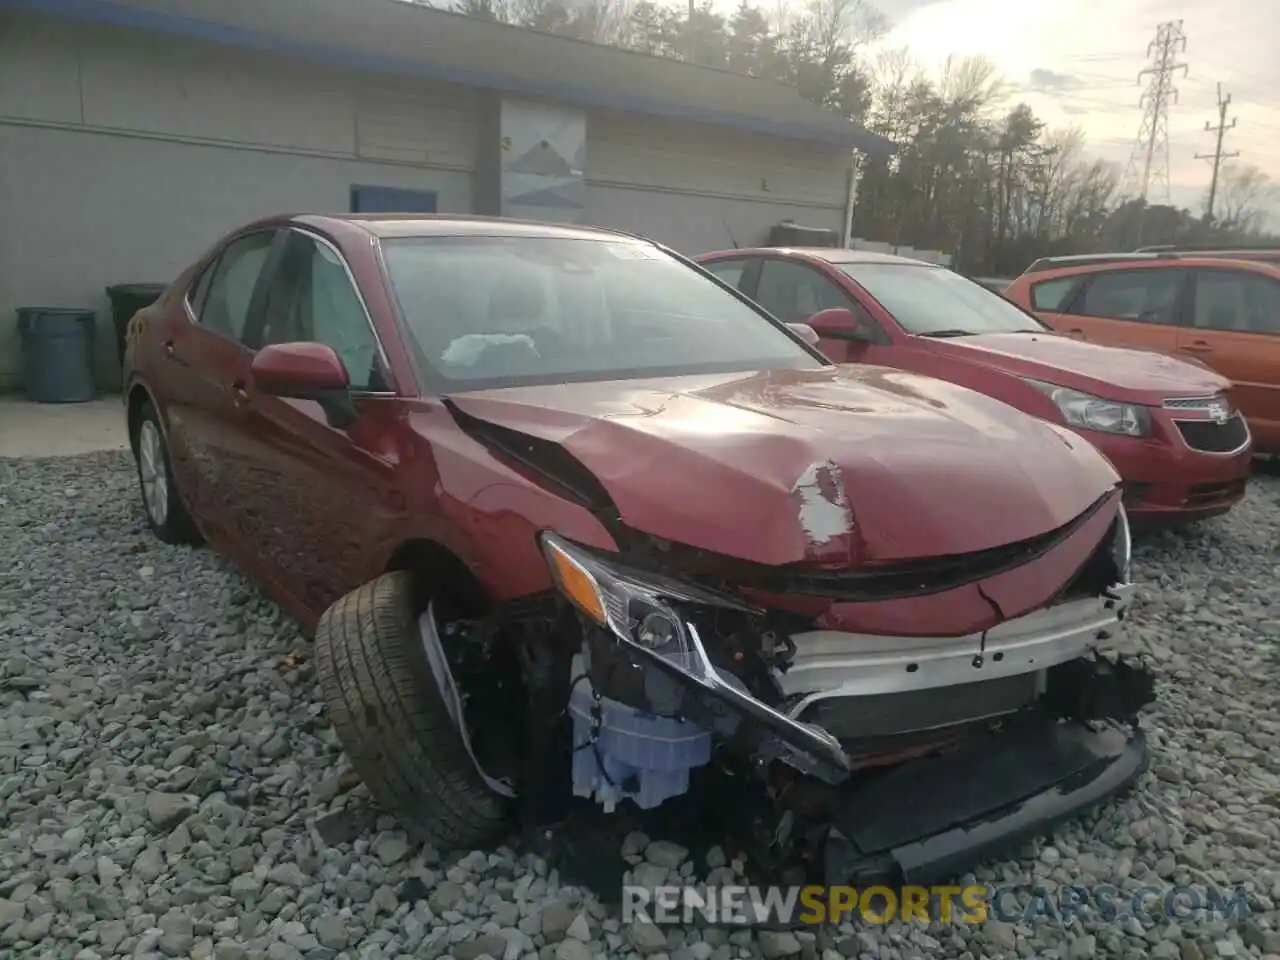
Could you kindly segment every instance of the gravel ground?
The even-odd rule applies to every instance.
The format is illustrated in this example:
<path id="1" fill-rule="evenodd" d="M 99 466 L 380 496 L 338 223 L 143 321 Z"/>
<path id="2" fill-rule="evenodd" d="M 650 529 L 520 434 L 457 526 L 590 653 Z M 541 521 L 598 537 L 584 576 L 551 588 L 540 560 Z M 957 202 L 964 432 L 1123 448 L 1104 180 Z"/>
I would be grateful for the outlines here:
<path id="1" fill-rule="evenodd" d="M 330 833 L 337 811 L 362 803 L 316 697 L 305 643 L 291 622 L 210 551 L 165 547 L 146 532 L 126 455 L 111 453 L 40 461 L 0 462 L 0 956 L 94 959 L 118 956 L 289 960 L 395 956 L 558 960 L 635 955 L 674 960 L 740 957 L 1131 957 L 1178 958 L 1280 955 L 1280 891 L 1277 666 L 1273 645 L 1280 640 L 1280 478 L 1261 476 L 1243 507 L 1195 532 L 1165 533 L 1140 542 L 1138 571 L 1145 595 L 1134 615 L 1135 638 L 1161 671 L 1161 700 L 1148 723 L 1156 764 L 1132 796 L 976 875 L 988 884 L 1208 884 L 1249 889 L 1252 919 L 1053 924 L 891 925 L 792 933 L 623 927 L 584 892 L 563 885 L 541 864 L 504 851 L 450 858 L 412 847 L 389 820 L 377 821 L 350 843 Z M 628 849 L 645 879 L 695 869 L 680 849 L 631 837 Z"/>

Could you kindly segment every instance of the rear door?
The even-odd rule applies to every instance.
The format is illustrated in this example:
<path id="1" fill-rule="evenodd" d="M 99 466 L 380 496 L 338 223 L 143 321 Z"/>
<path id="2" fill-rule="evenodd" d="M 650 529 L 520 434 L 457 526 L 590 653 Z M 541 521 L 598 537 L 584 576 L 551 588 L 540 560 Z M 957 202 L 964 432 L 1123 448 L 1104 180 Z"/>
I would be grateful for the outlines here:
<path id="1" fill-rule="evenodd" d="M 306 341 L 323 343 L 333 348 L 346 367 L 358 416 L 345 430 L 330 426 L 321 407 L 314 401 L 267 396 L 249 387 L 242 428 L 242 447 L 253 468 L 253 488 L 246 498 L 255 519 L 251 533 L 255 552 L 266 560 L 278 585 L 314 614 L 373 575 L 369 559 L 399 514 L 393 469 L 397 460 L 393 448 L 397 407 L 386 358 L 352 274 L 336 247 L 320 235 L 294 228 L 288 231 L 285 247 L 264 298 L 264 308 L 245 338 L 254 351 L 271 344 Z"/>
<path id="2" fill-rule="evenodd" d="M 1188 273 L 1185 269 L 1133 268 L 1091 272 L 1070 279 L 1076 282 L 1074 286 L 1067 286 L 1067 278 L 1057 278 L 1032 287 L 1032 309 L 1053 328 L 1078 338 L 1102 344 L 1149 349 L 1171 354 L 1178 350 L 1178 325 L 1184 313 L 1187 297 Z"/>
<path id="3" fill-rule="evenodd" d="M 1193 268 L 1189 323 L 1179 332 L 1179 350 L 1204 362 L 1235 383 L 1232 396 L 1247 418 L 1260 448 L 1280 449 L 1280 281 L 1268 275 L 1227 268 Z"/>
<path id="4" fill-rule="evenodd" d="M 262 280 L 273 250 L 278 231 L 266 228 L 232 238 L 193 283 L 183 305 L 184 316 L 169 324 L 163 335 L 157 379 L 170 448 L 181 489 L 212 532 L 235 537 L 238 525 L 234 438 L 241 415 L 236 389 L 246 379 L 251 356 L 241 341 L 249 319 L 261 302 Z"/>

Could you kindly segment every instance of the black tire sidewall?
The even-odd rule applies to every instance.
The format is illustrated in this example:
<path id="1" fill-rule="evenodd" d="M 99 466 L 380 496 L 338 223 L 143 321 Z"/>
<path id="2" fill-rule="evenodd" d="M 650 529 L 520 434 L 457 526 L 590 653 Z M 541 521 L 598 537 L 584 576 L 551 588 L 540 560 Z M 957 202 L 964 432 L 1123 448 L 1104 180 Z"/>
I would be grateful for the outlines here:
<path id="1" fill-rule="evenodd" d="M 412 576 L 408 571 L 395 571 L 376 578 L 335 603 L 322 617 L 316 631 L 318 672 L 331 719 L 352 764 L 379 803 L 397 815 L 417 840 L 453 847 L 483 846 L 509 828 L 512 801 L 491 790 L 480 775 L 450 714 L 417 636 L 418 609 Z M 334 620 L 355 615 L 347 606 L 360 600 L 362 590 L 380 599 L 380 611 L 361 610 L 360 629 L 378 631 L 378 637 L 361 637 L 363 656 L 386 654 L 380 663 L 364 663 L 364 676 Z M 395 719 L 384 712 L 376 724 L 364 710 L 374 700 L 394 701 Z M 388 678 L 386 683 L 377 683 L 378 672 Z"/>

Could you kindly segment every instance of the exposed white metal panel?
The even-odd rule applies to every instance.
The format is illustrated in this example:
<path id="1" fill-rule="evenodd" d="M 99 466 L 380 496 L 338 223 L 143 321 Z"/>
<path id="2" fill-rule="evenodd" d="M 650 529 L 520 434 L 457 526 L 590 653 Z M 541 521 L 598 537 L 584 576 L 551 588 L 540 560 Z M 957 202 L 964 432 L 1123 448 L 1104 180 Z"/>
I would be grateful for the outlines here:
<path id="1" fill-rule="evenodd" d="M 588 116 L 587 180 L 595 184 L 645 187 L 657 190 L 748 199 L 765 203 L 779 203 L 842 209 L 846 201 L 850 152 L 830 145 L 763 136 L 687 122 L 596 110 Z"/>
<path id="2" fill-rule="evenodd" d="M 0 22 L 0 117 L 66 124 L 194 141 L 214 142 L 470 170 L 474 169 L 479 130 L 476 94 L 467 89 L 336 70 L 215 44 L 96 25 L 78 24 L 26 15 L 5 15 Z"/>

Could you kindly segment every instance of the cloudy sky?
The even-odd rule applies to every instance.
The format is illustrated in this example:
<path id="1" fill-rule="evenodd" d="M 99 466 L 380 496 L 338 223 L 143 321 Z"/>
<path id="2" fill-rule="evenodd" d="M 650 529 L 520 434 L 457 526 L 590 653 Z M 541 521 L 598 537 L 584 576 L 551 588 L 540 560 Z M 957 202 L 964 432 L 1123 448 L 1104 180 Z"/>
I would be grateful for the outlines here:
<path id="1" fill-rule="evenodd" d="M 1253 163 L 1280 183 L 1280 55 L 1275 47 L 1277 0 L 1036 0 L 1027 4 L 1002 0 L 880 0 L 876 4 L 895 25 L 877 47 L 908 48 L 921 64 L 933 68 L 951 55 L 982 54 L 993 60 L 1007 80 L 1022 87 L 1015 92 L 1052 126 L 1080 125 L 1097 155 L 1126 165 L 1140 124 L 1138 72 L 1147 64 L 1147 50 L 1161 21 L 1181 20 L 1187 46 L 1179 57 L 1189 70 L 1174 81 L 1181 97 L 1169 112 L 1172 201 L 1200 212 L 1210 177 L 1211 164 L 1194 156 L 1214 152 L 1214 135 L 1204 131 L 1206 121 L 1217 122 L 1217 83 L 1234 98 L 1227 115 L 1238 123 L 1226 136 L 1224 149 L 1241 153 L 1237 163 Z"/>

